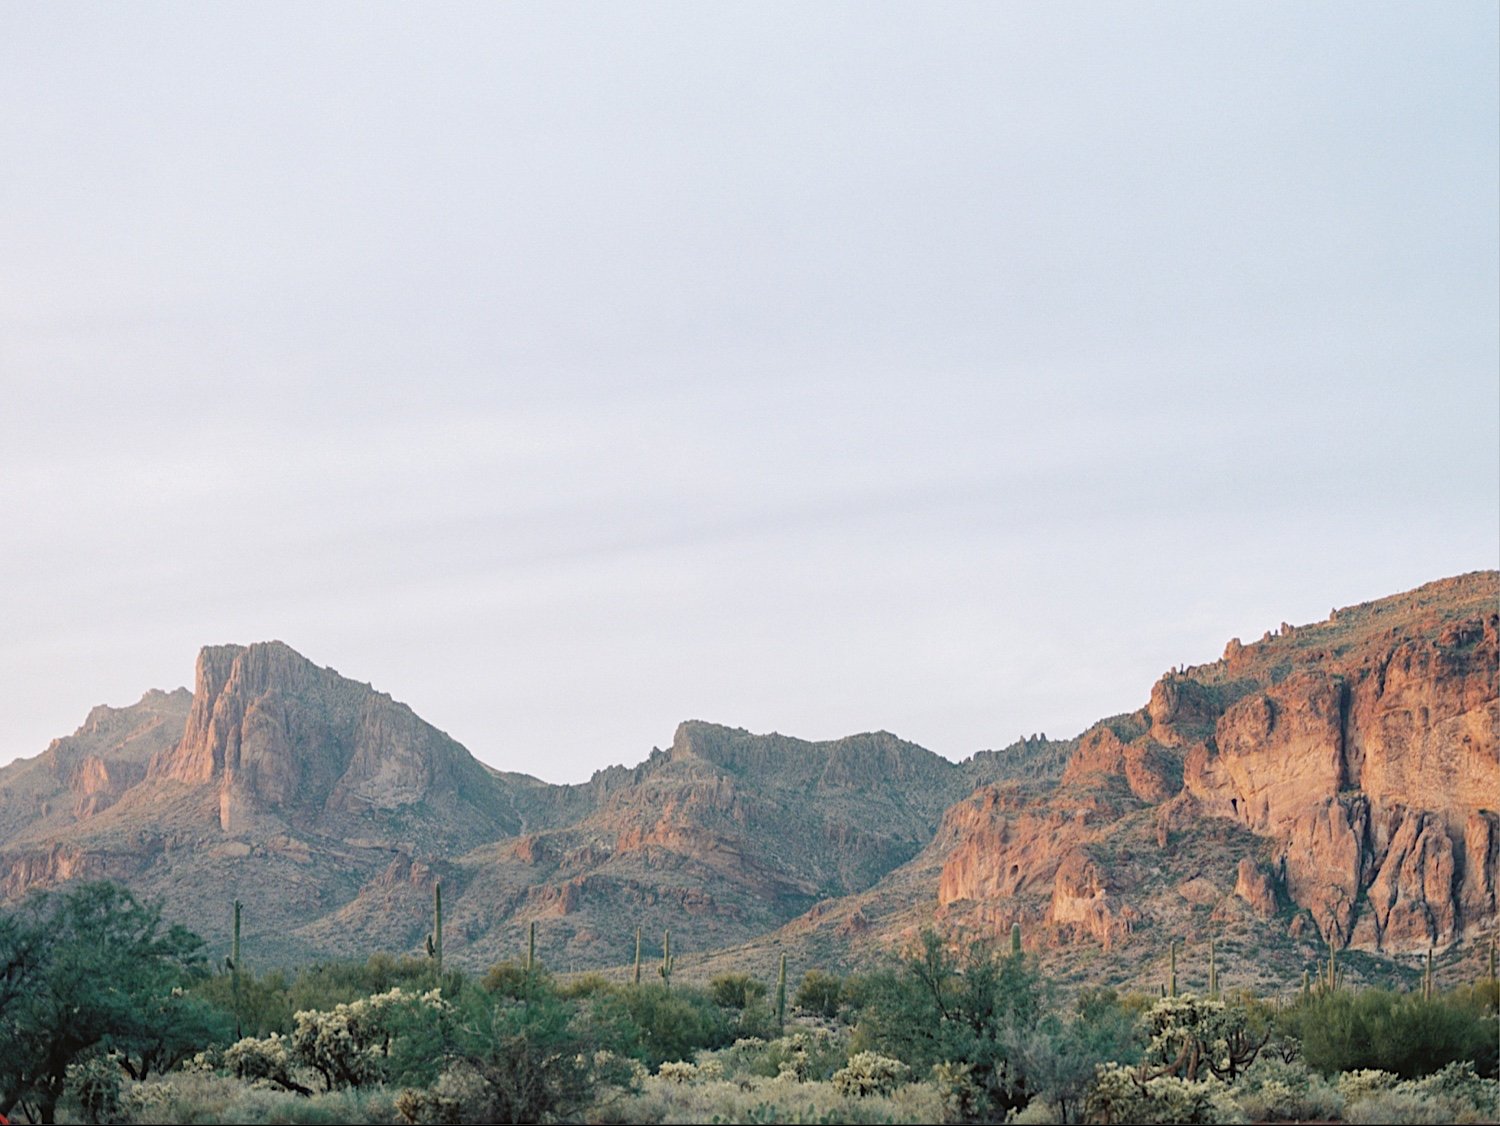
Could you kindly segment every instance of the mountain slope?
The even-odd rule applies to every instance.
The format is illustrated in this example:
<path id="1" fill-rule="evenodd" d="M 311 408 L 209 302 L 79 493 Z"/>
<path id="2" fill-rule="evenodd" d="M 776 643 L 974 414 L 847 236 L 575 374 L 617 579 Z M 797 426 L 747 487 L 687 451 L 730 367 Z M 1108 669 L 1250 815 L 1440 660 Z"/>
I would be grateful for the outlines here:
<path id="1" fill-rule="evenodd" d="M 198 659 L 193 693 L 150 694 L 131 710 L 97 709 L 81 732 L 0 773 L 0 896 L 92 875 L 125 880 L 210 937 L 222 933 L 231 899 L 242 899 L 256 947 L 273 959 L 421 948 L 434 884 L 445 883 L 450 956 L 474 964 L 513 952 L 529 923 L 540 922 L 543 950 L 553 959 L 592 965 L 619 959 L 636 926 L 677 929 L 679 947 L 736 941 L 785 922 L 819 899 L 863 889 L 924 847 L 946 806 L 980 779 L 1057 761 L 1059 745 L 1033 741 L 959 765 L 884 733 L 817 744 L 692 722 L 681 725 L 672 746 L 633 768 L 611 767 L 581 786 L 557 786 L 491 770 L 391 697 L 314 664 L 279 642 L 204 648 Z"/>
<path id="2" fill-rule="evenodd" d="M 1034 738 L 954 764 L 883 731 L 819 744 L 692 721 L 636 767 L 613 766 L 575 787 L 492 770 L 389 696 L 316 665 L 279 643 L 209 647 L 200 654 L 194 692 L 150 693 L 126 709 L 97 708 L 75 734 L 0 772 L 0 898 L 72 879 L 109 876 L 163 900 L 169 913 L 216 941 L 225 934 L 232 899 L 246 902 L 247 949 L 264 962 L 421 949 L 435 883 L 445 886 L 446 949 L 456 964 L 477 967 L 521 952 L 532 923 L 545 961 L 559 970 L 621 965 L 633 955 L 637 927 L 650 958 L 669 927 L 685 973 L 771 967 L 782 951 L 804 966 L 866 962 L 930 924 L 1001 938 L 1014 922 L 1061 980 L 1153 980 L 1169 944 L 1217 941 L 1222 968 L 1261 983 L 1294 979 L 1327 943 L 1385 958 L 1458 946 L 1496 928 L 1500 862 L 1500 575 L 1484 571 L 1332 613 L 1326 622 L 1275 630 L 1249 646 L 1233 640 L 1218 661 L 1169 671 L 1139 711 L 1105 720 L 1065 743 Z"/>
<path id="3" fill-rule="evenodd" d="M 931 845 L 865 893 L 818 908 L 777 932 L 709 959 L 704 972 L 734 964 L 766 965 L 783 949 L 812 962 L 866 960 L 934 921 L 1000 938 L 1014 921 L 1057 974 L 1087 981 L 1105 963 L 1116 980 L 1159 981 L 1167 943 L 1218 940 L 1220 964 L 1262 984 L 1293 980 L 1326 944 L 1389 957 L 1445 950 L 1496 931 L 1500 840 L 1500 574 L 1482 572 L 1433 583 L 1408 593 L 1334 612 L 1326 622 L 1276 629 L 1251 646 L 1231 641 L 1220 661 L 1169 671 L 1141 711 L 1102 722 L 1086 732 L 1056 785 L 987 784 L 949 809 Z"/>

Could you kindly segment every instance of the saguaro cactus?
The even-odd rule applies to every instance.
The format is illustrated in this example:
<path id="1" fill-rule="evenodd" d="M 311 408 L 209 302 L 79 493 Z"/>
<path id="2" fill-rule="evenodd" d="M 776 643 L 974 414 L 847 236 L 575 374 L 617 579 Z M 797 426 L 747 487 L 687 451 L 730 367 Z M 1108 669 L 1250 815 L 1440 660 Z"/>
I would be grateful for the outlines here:
<path id="1" fill-rule="evenodd" d="M 1012 956 L 1018 956 L 1022 953 L 1021 928 L 1020 923 L 1017 921 L 1012 924 L 1010 939 Z"/>
<path id="2" fill-rule="evenodd" d="M 1172 940 L 1169 945 L 1169 965 L 1168 994 L 1173 997 L 1177 996 L 1176 941 Z"/>
<path id="3" fill-rule="evenodd" d="M 665 988 L 670 989 L 670 980 L 674 965 L 674 961 L 670 946 L 670 928 L 664 931 L 663 959 L 658 971 L 663 980 Z"/>
<path id="4" fill-rule="evenodd" d="M 1210 998 L 1216 998 L 1219 991 L 1215 955 L 1215 945 L 1214 938 L 1209 938 L 1209 967 L 1208 990 Z"/>
<path id="5" fill-rule="evenodd" d="M 1426 956 L 1422 988 L 1422 995 L 1424 1000 L 1431 1001 L 1433 994 L 1433 950 L 1430 946 Z"/>
<path id="6" fill-rule="evenodd" d="M 786 971 L 787 963 L 786 954 L 782 953 L 780 957 L 776 996 L 776 1014 L 778 1029 L 784 1028 L 786 1003 Z"/>
<path id="7" fill-rule="evenodd" d="M 232 978 L 232 994 L 237 1036 L 242 1036 L 241 1021 L 240 990 L 241 940 L 241 924 L 242 904 L 237 898 L 233 903 L 232 946 L 229 967 Z"/>
<path id="8" fill-rule="evenodd" d="M 526 969 L 528 974 L 533 973 L 535 969 L 536 937 L 536 924 L 534 920 L 529 922 L 528 938 L 528 948 L 526 964 Z"/>
<path id="9" fill-rule="evenodd" d="M 425 944 L 428 955 L 434 961 L 436 970 L 440 975 L 442 971 L 443 949 L 443 936 L 441 882 L 435 884 L 434 893 L 434 915 L 433 930 L 427 935 Z"/>
<path id="10" fill-rule="evenodd" d="M 641 927 L 637 926 L 635 934 L 635 954 L 633 980 L 634 985 L 640 986 L 641 981 L 641 946 L 642 932 Z"/>

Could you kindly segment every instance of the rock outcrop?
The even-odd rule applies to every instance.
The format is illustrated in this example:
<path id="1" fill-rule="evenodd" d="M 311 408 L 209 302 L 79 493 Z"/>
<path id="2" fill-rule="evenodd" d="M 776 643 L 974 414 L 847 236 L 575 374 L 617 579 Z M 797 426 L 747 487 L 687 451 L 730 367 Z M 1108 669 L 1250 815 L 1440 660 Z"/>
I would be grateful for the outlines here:
<path id="1" fill-rule="evenodd" d="M 371 814 L 393 814 L 409 808 L 428 821 L 442 820 L 447 844 L 467 836 L 470 845 L 518 830 L 520 820 L 510 811 L 496 779 L 461 746 L 386 695 L 314 664 L 280 641 L 247 646 L 213 646 L 199 653 L 192 704 L 180 742 L 151 761 L 149 777 L 216 788 L 221 831 L 232 833 L 251 831 L 267 816 L 326 832 Z"/>
<path id="2" fill-rule="evenodd" d="M 1107 950 L 1127 937 L 1140 917 L 1139 910 L 1113 896 L 1106 870 L 1083 849 L 1074 849 L 1068 853 L 1056 871 L 1048 921 L 1056 925 L 1086 932 Z"/>
<path id="3" fill-rule="evenodd" d="M 1078 806 L 1084 794 L 1111 806 L 1114 824 L 1150 815 L 1156 846 L 1169 856 L 1176 838 L 1209 818 L 1231 822 L 1268 843 L 1272 870 L 1251 856 L 1215 879 L 1232 884 L 1253 915 L 1270 920 L 1286 905 L 1307 913 L 1326 942 L 1394 954 L 1440 950 L 1497 924 L 1496 872 L 1500 862 L 1500 617 L 1500 574 L 1483 572 L 1434 583 L 1407 594 L 1334 612 L 1328 622 L 1269 631 L 1259 644 L 1230 643 L 1221 661 L 1172 671 L 1158 681 L 1142 711 L 1103 722 L 1082 736 L 1056 790 L 1018 811 L 981 792 L 956 808 L 963 811 L 937 890 L 939 904 L 1005 902 L 1041 882 L 1056 880 L 1051 920 L 1114 945 L 1134 931 L 1137 920 L 1123 922 L 1121 893 L 1108 891 L 1113 873 L 1077 849 L 1107 838 Z"/>
<path id="4" fill-rule="evenodd" d="M 1245 902 L 1260 919 L 1269 919 L 1275 916 L 1280 908 L 1275 883 L 1269 874 L 1251 858 L 1247 857 L 1241 860 L 1237 868 L 1234 894 Z"/>

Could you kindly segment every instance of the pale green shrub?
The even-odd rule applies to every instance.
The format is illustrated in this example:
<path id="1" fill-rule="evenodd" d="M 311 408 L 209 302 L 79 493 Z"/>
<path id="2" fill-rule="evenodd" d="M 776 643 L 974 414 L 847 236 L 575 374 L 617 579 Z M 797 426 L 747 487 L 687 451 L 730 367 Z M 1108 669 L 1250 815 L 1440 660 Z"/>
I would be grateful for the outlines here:
<path id="1" fill-rule="evenodd" d="M 1302 1061 L 1288 1062 L 1273 1054 L 1260 1057 L 1232 1088 L 1233 1097 L 1251 1120 L 1280 1119 L 1294 1120 L 1335 1118 L 1341 1116 L 1345 1103 L 1343 1096 L 1319 1074 L 1311 1072 Z"/>
<path id="2" fill-rule="evenodd" d="M 1424 1077 L 1400 1083 L 1395 1090 L 1430 1098 L 1442 1099 L 1452 1104 L 1458 1113 L 1467 1110 L 1488 1116 L 1500 1115 L 1500 1081 L 1478 1077 L 1472 1061 L 1449 1063 L 1439 1071 Z"/>
<path id="3" fill-rule="evenodd" d="M 1361 1069 L 1342 1073 L 1336 1079 L 1337 1089 L 1347 1103 L 1351 1105 L 1377 1094 L 1391 1091 L 1399 1080 L 1394 1073 L 1377 1069 Z"/>
<path id="4" fill-rule="evenodd" d="M 1452 1064 L 1419 1080 L 1409 1080 L 1381 1087 L 1370 1083 L 1358 1100 L 1352 1098 L 1347 1116 L 1351 1122 L 1423 1123 L 1434 1122 L 1493 1122 L 1500 1117 L 1500 1083 L 1477 1076 L 1472 1062 Z M 1374 1072 L 1375 1077 L 1385 1077 L 1386 1072 Z"/>
<path id="5" fill-rule="evenodd" d="M 1390 1090 L 1375 1092 L 1348 1107 L 1345 1113 L 1347 1122 L 1358 1124 L 1389 1124 L 1393 1126 L 1441 1126 L 1458 1121 L 1445 1100 L 1427 1098 L 1409 1091 Z"/>
<path id="6" fill-rule="evenodd" d="M 272 1088 L 263 1082 L 249 1083 L 231 1077 L 200 1072 L 175 1072 L 160 1080 L 128 1084 L 122 1096 L 123 1107 L 135 1121 L 174 1126 L 256 1123 L 302 1124 L 317 1125 L 355 1122 L 376 1124 L 398 1122 L 392 1094 L 382 1089 L 352 1090 L 303 1096 Z"/>
<path id="7" fill-rule="evenodd" d="M 909 1083 L 889 1095 L 851 1096 L 841 1094 L 827 1081 L 789 1082 L 757 1076 L 735 1082 L 722 1080 L 677 1083 L 650 1076 L 641 1092 L 596 1105 L 588 1114 L 588 1121 L 609 1124 L 675 1124 L 712 1122 L 893 1124 L 943 1122 L 943 1104 L 934 1087 L 925 1083 Z"/>
<path id="8" fill-rule="evenodd" d="M 1055 1103 L 1048 1099 L 1034 1098 L 1023 1108 L 1010 1112 L 1005 1119 L 1006 1123 L 1015 1126 L 1061 1126 L 1063 1120 Z"/>

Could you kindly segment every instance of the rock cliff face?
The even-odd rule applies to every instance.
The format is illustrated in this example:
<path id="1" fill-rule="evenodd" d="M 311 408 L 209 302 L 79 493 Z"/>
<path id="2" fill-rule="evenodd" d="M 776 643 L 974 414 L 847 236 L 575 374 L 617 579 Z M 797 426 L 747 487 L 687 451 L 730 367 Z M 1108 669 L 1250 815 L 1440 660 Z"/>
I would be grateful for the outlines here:
<path id="1" fill-rule="evenodd" d="M 198 657 L 194 692 L 150 693 L 130 709 L 96 708 L 79 732 L 55 743 L 43 755 L 0 768 L 0 898 L 16 898 L 30 889 L 86 878 L 113 878 L 164 899 L 168 909 L 207 934 L 216 931 L 224 897 L 243 899 L 264 943 L 295 957 L 318 947 L 302 931 L 347 901 L 393 863 L 423 866 L 519 831 L 544 787 L 535 780 L 491 772 L 454 741 L 384 694 L 315 665 L 279 642 L 205 648 Z M 371 921 L 384 949 L 404 937 Z"/>
<path id="2" fill-rule="evenodd" d="M 280 642 L 204 648 L 198 660 L 192 704 L 180 742 L 152 758 L 148 777 L 216 789 L 221 830 L 227 833 L 247 832 L 268 816 L 328 833 L 376 815 L 411 809 L 430 822 L 442 821 L 445 844 L 467 836 L 471 844 L 519 829 L 520 820 L 508 806 L 497 782 L 466 750 L 388 696 L 314 664 Z"/>
<path id="3" fill-rule="evenodd" d="M 1495 927 L 1497 848 L 1500 844 L 1500 640 L 1497 635 L 1500 577 L 1491 571 L 1438 582 L 1404 595 L 1335 612 L 1327 622 L 1296 628 L 1285 625 L 1255 645 L 1231 642 L 1222 661 L 1170 673 L 1156 684 L 1142 712 L 1103 723 L 1084 735 L 1055 792 L 1023 822 L 997 809 L 974 825 L 951 852 L 937 892 L 940 904 L 1007 896 L 1038 880 L 1053 879 L 1052 922 L 1086 927 L 1104 942 L 1119 941 L 1122 925 L 1103 919 L 1110 873 L 1076 850 L 1061 864 L 1059 850 L 1102 837 L 1078 826 L 1079 793 L 1112 794 L 1155 809 L 1159 846 L 1196 817 L 1223 818 L 1269 842 L 1273 870 L 1248 861 L 1226 877 L 1256 913 L 1269 918 L 1281 898 L 1308 913 L 1322 936 L 1333 944 L 1397 954 L 1447 948 L 1464 935 Z"/>

